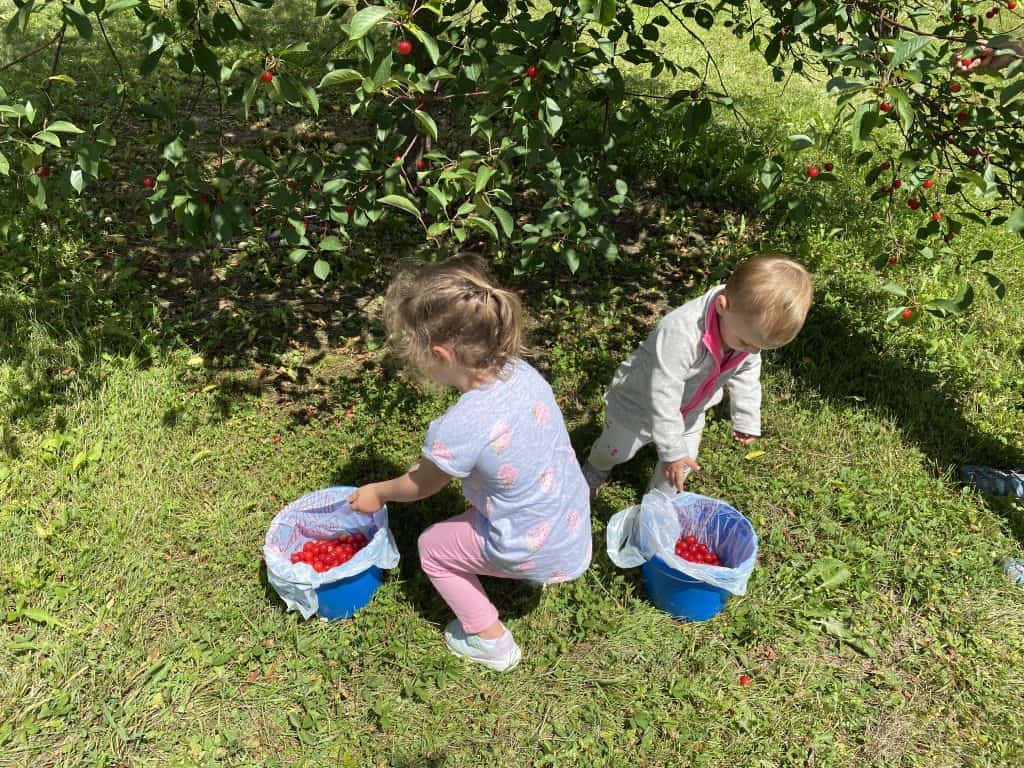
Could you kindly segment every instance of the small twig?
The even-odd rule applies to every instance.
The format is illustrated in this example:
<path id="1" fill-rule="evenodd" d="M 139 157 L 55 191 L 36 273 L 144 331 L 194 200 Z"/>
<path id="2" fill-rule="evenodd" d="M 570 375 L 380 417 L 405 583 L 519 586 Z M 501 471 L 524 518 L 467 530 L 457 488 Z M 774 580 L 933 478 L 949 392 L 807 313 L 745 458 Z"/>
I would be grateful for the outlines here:
<path id="1" fill-rule="evenodd" d="M 47 107 L 44 114 L 43 125 L 47 123 L 48 114 L 54 105 L 50 94 L 59 63 L 63 47 L 67 25 L 65 20 L 58 34 L 58 42 L 57 46 L 51 67 L 50 74 L 43 89 L 43 93 L 47 102 Z"/>
<path id="2" fill-rule="evenodd" d="M 113 110 L 107 119 L 109 119 L 113 116 L 118 115 L 122 112 L 127 94 L 127 79 L 121 62 L 109 38 L 99 12 L 95 14 L 98 25 L 107 47 L 118 69 L 120 76 L 122 93 L 120 102 L 115 110 Z"/>
<path id="3" fill-rule="evenodd" d="M 62 28 L 54 37 L 38 46 L 34 49 L 8 63 L 0 67 L 0 73 L 41 52 L 59 40 L 64 35 L 64 28 Z"/>

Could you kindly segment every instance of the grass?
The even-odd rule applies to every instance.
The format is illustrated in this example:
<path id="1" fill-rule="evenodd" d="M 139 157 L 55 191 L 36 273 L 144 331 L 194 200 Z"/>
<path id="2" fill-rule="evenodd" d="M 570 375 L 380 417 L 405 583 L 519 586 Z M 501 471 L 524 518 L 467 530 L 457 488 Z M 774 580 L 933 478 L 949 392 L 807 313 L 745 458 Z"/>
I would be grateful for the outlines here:
<path id="1" fill-rule="evenodd" d="M 220 281 L 209 291 L 191 292 L 188 253 L 124 246 L 114 271 L 80 254 L 104 243 L 78 220 L 51 223 L 45 232 L 24 212 L 12 219 L 27 240 L 8 249 L 0 298 L 4 430 L 0 480 L 0 766 L 618 766 L 627 765 L 1004 766 L 1024 755 L 1024 597 L 1001 576 L 996 559 L 1021 552 L 1024 522 L 1019 506 L 985 501 L 951 482 L 953 465 L 966 459 L 1022 464 L 1021 367 L 1024 322 L 1012 303 L 1024 288 L 1021 247 L 994 232 L 965 230 L 964 246 L 992 247 L 1010 298 L 981 291 L 971 314 L 953 321 L 894 329 L 883 325 L 885 276 L 873 272 L 881 225 L 854 176 L 827 190 L 806 229 L 777 228 L 728 201 L 743 200 L 742 176 L 705 164 L 692 146 L 670 143 L 632 156 L 634 174 L 697 181 L 658 189 L 647 231 L 613 272 L 519 282 L 530 306 L 541 356 L 581 453 L 600 430 L 601 393 L 619 359 L 643 337 L 663 310 L 714 285 L 751 248 L 772 247 L 795 253 L 818 273 L 817 305 L 798 342 L 767 357 L 764 437 L 756 457 L 733 442 L 723 413 L 709 422 L 694 490 L 727 499 L 748 515 L 761 535 L 761 555 L 747 594 L 707 624 L 676 624 L 646 602 L 636 572 L 618 572 L 602 553 L 604 526 L 613 512 L 636 502 L 655 458 L 648 450 L 622 471 L 594 507 L 595 563 L 583 579 L 540 592 L 493 580 L 486 583 L 525 651 L 521 669 L 504 677 L 464 666 L 446 653 L 439 632 L 449 614 L 418 568 L 414 539 L 425 526 L 463 509 L 456 486 L 419 505 L 394 505 L 392 519 L 403 560 L 370 605 L 351 622 L 323 624 L 287 614 L 266 583 L 258 555 L 269 519 L 284 503 L 314 488 L 384 477 L 414 461 L 427 424 L 451 402 L 403 382 L 382 360 L 375 302 L 386 268 L 368 271 L 359 290 L 344 284 L 318 289 L 297 277 L 285 296 L 251 249 L 207 256 Z M 824 103 L 798 82 L 781 91 L 724 35 L 715 37 L 740 99 L 747 98 L 763 132 L 797 132 L 821 118 Z M 951 289 L 924 264 L 908 263 L 897 274 L 924 290 Z M 733 124 L 723 121 L 720 141 L 701 139 L 713 158 L 729 158 Z M 370 258 L 409 247 L 400 241 L 366 243 Z"/>

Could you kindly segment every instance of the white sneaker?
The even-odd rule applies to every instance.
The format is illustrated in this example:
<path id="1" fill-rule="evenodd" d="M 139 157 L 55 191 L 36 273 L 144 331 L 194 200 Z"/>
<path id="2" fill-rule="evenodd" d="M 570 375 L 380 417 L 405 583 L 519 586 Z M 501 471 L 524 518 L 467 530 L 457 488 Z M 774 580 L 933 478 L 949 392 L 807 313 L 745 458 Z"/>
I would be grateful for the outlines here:
<path id="1" fill-rule="evenodd" d="M 502 672 L 510 670 L 517 666 L 521 659 L 521 652 L 507 628 L 501 637 L 490 640 L 482 638 L 476 634 L 467 634 L 457 619 L 448 624 L 444 632 L 446 645 L 453 654 L 482 664 L 493 670 Z"/>

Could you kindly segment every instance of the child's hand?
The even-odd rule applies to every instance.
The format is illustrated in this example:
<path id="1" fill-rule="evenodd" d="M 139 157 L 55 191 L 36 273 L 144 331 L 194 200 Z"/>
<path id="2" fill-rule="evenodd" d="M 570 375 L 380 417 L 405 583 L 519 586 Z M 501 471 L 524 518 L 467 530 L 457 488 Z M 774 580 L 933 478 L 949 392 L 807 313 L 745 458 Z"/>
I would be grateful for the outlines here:
<path id="1" fill-rule="evenodd" d="M 385 504 L 375 484 L 369 484 L 358 488 L 350 494 L 347 500 L 352 511 L 362 514 L 372 514 L 378 511 Z"/>
<path id="2" fill-rule="evenodd" d="M 694 472 L 701 472 L 701 467 L 692 458 L 685 456 L 676 461 L 667 463 L 664 468 L 664 473 L 666 478 L 673 487 L 678 491 L 683 491 L 687 475 L 687 469 Z"/>
<path id="3" fill-rule="evenodd" d="M 733 435 L 735 440 L 739 442 L 744 445 L 748 445 L 754 441 L 757 436 L 744 433 L 734 430 Z"/>

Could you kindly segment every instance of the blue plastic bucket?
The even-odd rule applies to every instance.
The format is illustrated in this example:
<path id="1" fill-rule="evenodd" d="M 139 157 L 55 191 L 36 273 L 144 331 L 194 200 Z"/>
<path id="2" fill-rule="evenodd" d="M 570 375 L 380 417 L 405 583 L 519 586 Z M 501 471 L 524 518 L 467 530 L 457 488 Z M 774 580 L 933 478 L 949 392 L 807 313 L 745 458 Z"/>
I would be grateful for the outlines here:
<path id="1" fill-rule="evenodd" d="M 381 569 L 375 566 L 371 567 L 357 575 L 326 584 L 316 589 L 318 605 L 317 614 L 322 617 L 331 620 L 351 618 L 358 610 L 368 604 L 381 584 L 383 575 Z"/>
<path id="2" fill-rule="evenodd" d="M 701 621 L 709 619 L 721 612 L 730 596 L 728 591 L 697 580 L 681 572 L 671 568 L 660 558 L 656 556 L 642 566 L 641 571 L 647 595 L 655 606 L 676 618 L 694 621 Z"/>

